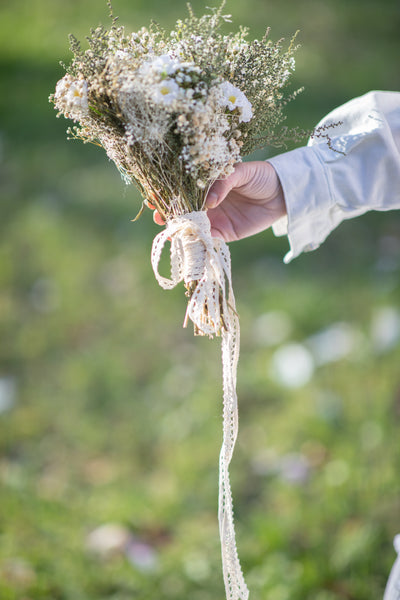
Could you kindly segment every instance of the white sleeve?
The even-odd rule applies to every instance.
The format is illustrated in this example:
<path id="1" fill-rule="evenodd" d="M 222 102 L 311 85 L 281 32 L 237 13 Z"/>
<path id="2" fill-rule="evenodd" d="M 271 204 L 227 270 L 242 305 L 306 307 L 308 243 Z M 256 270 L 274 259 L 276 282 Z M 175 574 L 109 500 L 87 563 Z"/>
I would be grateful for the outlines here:
<path id="1" fill-rule="evenodd" d="M 394 540 L 394 546 L 398 556 L 392 568 L 386 587 L 383 600 L 395 600 L 399 598 L 400 594 L 400 535 L 397 535 Z"/>
<path id="2" fill-rule="evenodd" d="M 341 123 L 326 131 L 332 141 L 329 145 L 326 138 L 311 138 L 307 146 L 276 156 L 269 160 L 276 170 L 282 185 L 288 214 L 273 225 L 274 235 L 287 235 L 291 249 L 284 259 L 286 264 L 302 252 L 316 249 L 343 220 L 355 217 L 371 210 L 383 211 L 400 208 L 400 92 L 383 92 L 375 91 L 350 101 L 327 115 L 318 125 L 317 129 L 333 123 Z"/>

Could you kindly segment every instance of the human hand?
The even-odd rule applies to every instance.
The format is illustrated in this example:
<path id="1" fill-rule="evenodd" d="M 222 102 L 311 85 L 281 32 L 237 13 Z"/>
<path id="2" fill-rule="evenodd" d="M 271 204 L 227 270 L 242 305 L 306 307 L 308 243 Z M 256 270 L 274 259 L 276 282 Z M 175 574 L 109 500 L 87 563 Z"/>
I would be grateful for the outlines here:
<path id="1" fill-rule="evenodd" d="M 241 239 L 255 234 L 269 227 L 277 220 L 286 214 L 286 207 L 281 184 L 274 168 L 270 163 L 263 161 L 251 161 L 237 164 L 233 173 L 225 179 L 217 180 L 211 187 L 206 199 L 207 214 L 211 223 L 211 236 L 222 238 L 227 242 Z M 155 210 L 154 219 L 157 224 L 163 225 L 164 221 L 159 213 Z"/>
<path id="2" fill-rule="evenodd" d="M 238 240 L 255 234 L 269 227 L 277 220 L 286 214 L 286 207 L 282 188 L 276 171 L 270 163 L 263 161 L 251 161 L 237 164 L 233 173 L 225 179 L 218 180 L 211 187 L 206 200 L 207 214 L 210 220 L 212 236 L 221 238 L 228 242 Z"/>

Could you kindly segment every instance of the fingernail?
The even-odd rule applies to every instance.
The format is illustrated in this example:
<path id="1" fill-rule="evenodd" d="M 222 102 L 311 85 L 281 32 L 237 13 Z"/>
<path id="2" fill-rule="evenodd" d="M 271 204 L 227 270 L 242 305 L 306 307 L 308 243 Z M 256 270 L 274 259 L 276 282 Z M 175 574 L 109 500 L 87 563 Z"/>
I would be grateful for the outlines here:
<path id="1" fill-rule="evenodd" d="M 206 203 L 209 208 L 211 208 L 215 207 L 218 201 L 218 196 L 215 192 L 211 191 L 208 195 L 207 197 L 207 201 Z"/>

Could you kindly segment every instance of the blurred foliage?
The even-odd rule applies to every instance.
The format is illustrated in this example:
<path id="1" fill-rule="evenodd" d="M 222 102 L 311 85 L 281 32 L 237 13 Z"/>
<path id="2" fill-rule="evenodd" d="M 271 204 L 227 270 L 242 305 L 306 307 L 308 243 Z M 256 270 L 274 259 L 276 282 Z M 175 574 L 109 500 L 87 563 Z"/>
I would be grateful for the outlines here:
<path id="1" fill-rule="evenodd" d="M 139 223 L 130 223 L 140 203 L 135 191 L 123 185 L 116 170 L 99 149 L 66 141 L 67 121 L 57 119 L 46 98 L 63 72 L 57 61 L 69 61 L 67 35 L 71 32 L 83 40 L 89 28 L 107 20 L 107 6 L 97 0 L 4 0 L 0 5 L 0 195 L 2 215 L 0 233 L 0 597 L 5 600 L 73 600 L 151 598 L 206 600 L 223 595 L 216 516 L 217 462 L 221 432 L 221 377 L 219 343 L 196 338 L 181 328 L 185 305 L 183 291 L 162 292 L 153 279 L 149 259 L 152 238 L 158 230 L 147 213 Z M 400 303 L 400 222 L 397 213 L 367 215 L 342 225 L 318 251 L 282 265 L 286 242 L 266 233 L 231 246 L 235 289 L 241 318 L 242 349 L 238 383 L 241 427 L 232 472 L 240 557 L 253 596 L 277 600 L 374 600 L 381 597 L 394 554 L 390 540 L 400 527 L 399 473 L 400 376 L 398 343 L 379 343 L 376 315 L 388 308 L 395 315 Z M 305 85 L 305 92 L 288 107 L 288 123 L 310 128 L 332 108 L 371 89 L 400 89 L 399 50 L 400 7 L 397 0 L 282 0 L 275 2 L 230 0 L 227 7 L 236 26 L 246 24 L 257 37 L 270 25 L 273 40 L 301 29 L 295 86 Z M 347 323 L 358 336 L 357 350 L 333 362 L 318 365 L 303 386 L 287 388 L 270 373 L 278 348 L 290 341 L 305 349 L 304 341 L 337 322 Z M 136 29 L 154 19 L 167 27 L 186 12 L 185 2 L 152 0 L 114 0 L 114 10 L 128 28 Z M 130 542 L 110 549 L 110 537 L 90 548 L 90 533 L 111 522 L 122 526 Z M 285 318 L 290 327 L 271 341 L 261 324 L 271 322 L 271 312 Z M 203 12 L 204 2 L 191 2 L 196 12 Z"/>

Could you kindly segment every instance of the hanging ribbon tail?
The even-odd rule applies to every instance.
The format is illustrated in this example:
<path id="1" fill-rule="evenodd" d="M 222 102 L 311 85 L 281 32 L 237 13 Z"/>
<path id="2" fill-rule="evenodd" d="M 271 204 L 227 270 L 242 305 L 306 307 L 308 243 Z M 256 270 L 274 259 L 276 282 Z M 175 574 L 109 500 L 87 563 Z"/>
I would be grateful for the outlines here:
<path id="1" fill-rule="evenodd" d="M 156 279 L 163 289 L 171 289 L 181 281 L 186 283 L 195 282 L 196 286 L 189 301 L 187 312 L 188 316 L 203 334 L 211 336 L 221 334 L 221 340 L 223 372 L 223 439 L 219 461 L 219 506 L 218 513 L 223 573 L 227 600 L 248 600 L 249 594 L 242 572 L 237 552 L 229 469 L 238 432 L 238 407 L 236 390 L 237 368 L 239 356 L 240 335 L 239 324 L 232 284 L 229 247 L 221 240 L 211 237 L 210 224 L 205 211 L 197 211 L 171 219 L 167 222 L 166 229 L 157 235 L 153 243 L 151 260 Z M 158 269 L 163 249 L 167 239 L 171 239 L 171 278 L 160 276 Z"/>
<path id="2" fill-rule="evenodd" d="M 224 386 L 223 441 L 220 453 L 219 484 L 219 520 L 223 573 L 227 600 L 248 600 L 249 593 L 243 576 L 237 551 L 234 524 L 232 495 L 229 474 L 229 466 L 233 453 L 238 431 L 238 413 L 236 389 L 236 373 L 238 357 L 239 333 L 238 319 L 236 315 L 232 315 L 230 325 L 233 325 L 233 331 L 223 331 L 222 338 L 223 376 Z"/>

